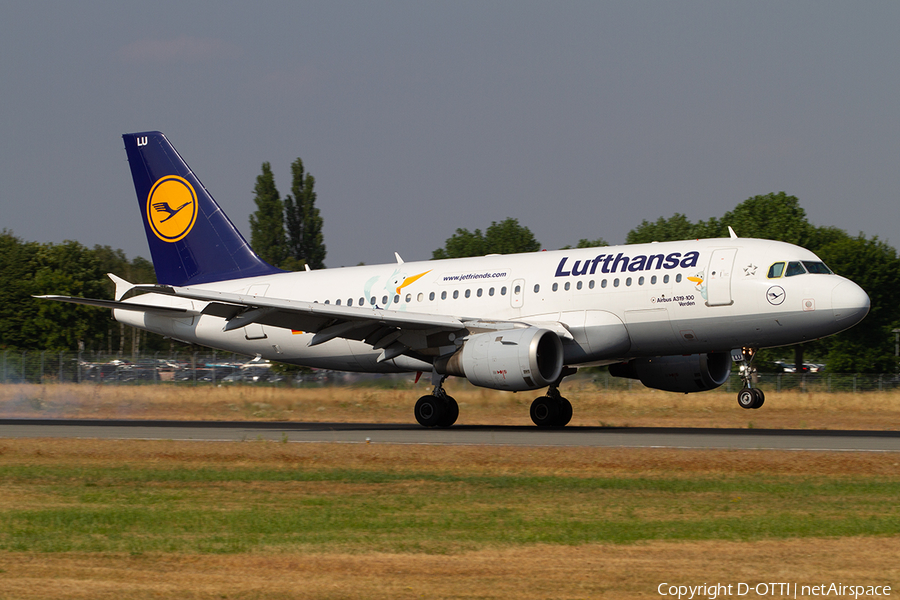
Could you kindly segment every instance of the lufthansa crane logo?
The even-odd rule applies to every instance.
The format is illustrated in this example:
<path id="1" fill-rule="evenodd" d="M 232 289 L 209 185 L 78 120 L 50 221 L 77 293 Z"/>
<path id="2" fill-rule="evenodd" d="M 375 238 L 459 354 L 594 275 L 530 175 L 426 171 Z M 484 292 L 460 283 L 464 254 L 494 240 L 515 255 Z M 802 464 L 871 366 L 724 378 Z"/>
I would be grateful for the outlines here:
<path id="1" fill-rule="evenodd" d="M 180 176 L 169 175 L 161 178 L 152 186 L 147 199 L 146 211 L 148 222 L 155 235 L 164 242 L 175 242 L 181 240 L 189 233 L 195 222 L 198 210 L 196 192 L 189 182 Z"/>

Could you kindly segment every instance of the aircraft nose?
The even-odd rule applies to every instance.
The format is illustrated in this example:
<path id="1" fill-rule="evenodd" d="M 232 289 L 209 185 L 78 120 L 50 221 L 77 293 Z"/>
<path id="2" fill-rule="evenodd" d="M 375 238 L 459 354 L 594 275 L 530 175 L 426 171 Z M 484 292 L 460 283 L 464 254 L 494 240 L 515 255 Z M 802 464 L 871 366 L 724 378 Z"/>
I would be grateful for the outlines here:
<path id="1" fill-rule="evenodd" d="M 832 291 L 832 304 L 835 321 L 842 321 L 848 327 L 861 321 L 869 311 L 870 305 L 870 299 L 864 290 L 852 281 L 847 280 L 838 284 Z"/>

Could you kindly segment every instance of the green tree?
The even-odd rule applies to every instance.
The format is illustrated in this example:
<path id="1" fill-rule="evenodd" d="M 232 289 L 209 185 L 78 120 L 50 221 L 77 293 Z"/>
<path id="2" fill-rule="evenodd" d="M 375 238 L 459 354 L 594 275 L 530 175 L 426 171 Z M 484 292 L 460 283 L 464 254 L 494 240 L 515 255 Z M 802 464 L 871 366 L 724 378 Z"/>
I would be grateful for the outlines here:
<path id="1" fill-rule="evenodd" d="M 28 337 L 33 328 L 27 325 L 37 312 L 37 301 L 31 298 L 32 293 L 44 294 L 53 293 L 53 290 L 35 290 L 33 283 L 33 270 L 40 244 L 33 242 L 23 242 L 10 231 L 5 229 L 0 234 L 0 348 L 26 349 L 31 348 L 34 341 Z"/>
<path id="2" fill-rule="evenodd" d="M 584 248 L 605 247 L 609 245 L 604 239 L 600 238 L 594 240 L 590 240 L 586 238 L 580 239 L 575 247 L 580 249 Z M 562 248 L 562 250 L 571 249 L 572 245 L 568 245 Z"/>
<path id="3" fill-rule="evenodd" d="M 473 232 L 463 229 L 457 229 L 455 234 L 446 240 L 444 248 L 439 248 L 433 252 L 432 259 L 455 258 L 477 256 L 482 256 L 488 254 L 507 254 L 539 251 L 542 247 L 528 228 L 519 224 L 517 219 L 508 218 L 501 222 L 492 222 L 483 235 L 479 228 Z"/>
<path id="4" fill-rule="evenodd" d="M 312 175 L 304 171 L 303 161 L 299 157 L 291 164 L 292 178 L 291 194 L 286 195 L 284 202 L 287 255 L 283 266 L 290 269 L 300 270 L 305 264 L 314 269 L 325 268 L 324 261 L 326 254 L 322 230 L 323 222 L 319 210 L 315 205 L 317 195 L 314 189 L 315 180 Z"/>
<path id="5" fill-rule="evenodd" d="M 322 229 L 323 223 L 319 209 L 314 205 L 318 195 L 314 192 L 315 178 L 308 172 L 303 180 L 302 194 L 298 196 L 303 218 L 303 231 L 301 247 L 305 261 L 312 269 L 321 269 L 325 267 L 324 262 L 326 251 Z"/>
<path id="6" fill-rule="evenodd" d="M 287 256 L 286 249 L 284 218 L 284 208 L 275 184 L 270 164 L 265 161 L 262 165 L 262 174 L 258 176 L 254 190 L 257 209 L 250 217 L 251 245 L 256 253 L 264 260 L 275 266 L 280 266 Z"/>
<path id="7" fill-rule="evenodd" d="M 692 223 L 686 216 L 680 213 L 676 213 L 668 219 L 661 217 L 654 222 L 643 220 L 640 225 L 628 232 L 626 239 L 626 244 L 646 243 L 695 239 L 698 228 L 696 224 Z"/>
<path id="8" fill-rule="evenodd" d="M 777 240 L 809 248 L 814 236 L 815 227 L 808 222 L 805 210 L 801 207 L 797 198 L 782 192 L 750 197 L 738 205 L 732 211 L 726 212 L 718 222 L 721 225 L 717 235 L 727 236 L 727 226 L 731 226 L 739 236 Z"/>
<path id="9" fill-rule="evenodd" d="M 292 176 L 292 193 L 285 196 L 284 203 L 284 218 L 287 247 L 287 258 L 284 266 L 293 270 L 301 270 L 306 262 L 303 247 L 303 235 L 304 223 L 302 201 L 305 175 L 302 160 L 298 157 L 291 166 Z"/>
<path id="10" fill-rule="evenodd" d="M 85 306 L 71 305 L 47 301 L 32 300 L 29 306 L 22 306 L 27 312 L 28 318 L 24 324 L 22 334 L 27 340 L 25 347 L 32 349 L 71 351 L 85 349 L 101 349 L 105 340 L 110 316 L 109 312 Z M 33 276 L 31 282 L 31 294 L 51 293 L 92 298 L 103 297 L 105 276 L 95 253 L 75 241 L 66 241 L 60 244 L 42 244 L 33 258 Z"/>

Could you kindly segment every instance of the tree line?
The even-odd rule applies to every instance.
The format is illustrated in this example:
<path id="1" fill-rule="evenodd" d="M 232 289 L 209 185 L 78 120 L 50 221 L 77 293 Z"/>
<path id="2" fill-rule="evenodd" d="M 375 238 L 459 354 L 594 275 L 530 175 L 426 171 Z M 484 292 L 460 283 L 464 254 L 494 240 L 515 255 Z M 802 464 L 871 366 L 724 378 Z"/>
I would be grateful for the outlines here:
<path id="1" fill-rule="evenodd" d="M 728 236 L 728 225 L 740 236 L 779 240 L 805 247 L 819 255 L 832 270 L 859 283 L 871 297 L 872 309 L 864 321 L 845 333 L 786 349 L 773 349 L 759 353 L 756 364 L 763 368 L 776 359 L 794 357 L 794 363 L 825 362 L 831 372 L 885 373 L 897 371 L 893 330 L 900 327 L 900 306 L 896 301 L 900 287 L 900 260 L 895 249 L 877 237 L 855 236 L 835 227 L 812 226 L 797 198 L 781 192 L 748 198 L 720 217 L 693 222 L 681 213 L 651 221 L 644 220 L 627 234 L 626 243 L 638 243 Z M 0 350 L 33 351 L 87 351 L 131 354 L 172 350 L 178 343 L 111 321 L 110 312 L 89 307 L 34 300 L 31 295 L 58 294 L 111 299 L 115 288 L 104 274 L 111 271 L 133 282 L 155 283 L 152 263 L 140 257 L 129 260 L 122 251 L 105 246 L 86 247 L 72 240 L 58 244 L 21 241 L 9 230 L 0 231 Z M 322 219 L 316 206 L 315 180 L 299 158 L 291 165 L 293 180 L 291 192 L 281 201 L 269 163 L 264 162 L 254 190 L 257 209 L 250 219 L 252 248 L 271 264 L 287 269 L 324 268 L 325 248 L 322 231 Z M 538 251 L 542 246 L 528 227 L 509 217 L 482 230 L 459 229 L 431 254 L 433 259 Z M 602 239 L 579 239 L 575 248 L 609 245 Z"/>

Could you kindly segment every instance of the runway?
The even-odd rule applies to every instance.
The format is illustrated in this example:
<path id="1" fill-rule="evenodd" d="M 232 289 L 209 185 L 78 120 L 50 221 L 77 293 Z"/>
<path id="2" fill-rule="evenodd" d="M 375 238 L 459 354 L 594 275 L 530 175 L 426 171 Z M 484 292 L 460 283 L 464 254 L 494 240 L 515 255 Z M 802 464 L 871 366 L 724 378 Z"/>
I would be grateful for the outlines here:
<path id="1" fill-rule="evenodd" d="M 702 428 L 625 428 L 569 427 L 561 429 L 541 429 L 531 426 L 456 426 L 446 429 L 426 429 L 414 424 L 182 421 L 139 420 L 0 419 L 0 438 L 67 438 L 226 441 L 270 440 L 302 443 L 308 442 L 461 445 L 494 445 L 548 447 L 608 447 L 710 449 L 761 449 L 786 450 L 900 452 L 900 431 L 855 431 L 718 429 Z"/>

